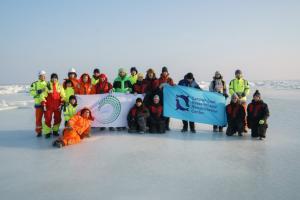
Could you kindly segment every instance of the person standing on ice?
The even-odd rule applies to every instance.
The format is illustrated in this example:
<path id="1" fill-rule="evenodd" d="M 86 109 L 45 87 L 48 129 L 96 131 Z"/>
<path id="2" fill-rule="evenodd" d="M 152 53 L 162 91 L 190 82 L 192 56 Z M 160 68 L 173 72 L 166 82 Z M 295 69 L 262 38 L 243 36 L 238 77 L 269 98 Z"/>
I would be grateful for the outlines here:
<path id="1" fill-rule="evenodd" d="M 66 105 L 66 107 L 69 101 L 70 96 L 75 95 L 75 91 L 73 87 L 73 82 L 71 80 L 67 79 L 65 81 L 64 93 L 65 91 L 65 97 L 64 101 Z"/>
<path id="2" fill-rule="evenodd" d="M 162 67 L 162 72 L 160 78 L 158 80 L 159 89 L 159 93 L 160 99 L 163 99 L 163 87 L 167 84 L 173 86 L 175 85 L 172 78 L 169 75 L 169 74 L 168 70 L 166 66 Z M 165 120 L 166 126 L 166 131 L 170 131 L 170 127 L 169 126 L 170 122 L 170 118 L 168 117 L 164 118 L 167 120 Z"/>
<path id="3" fill-rule="evenodd" d="M 82 139 L 89 136 L 91 129 L 91 124 L 94 119 L 91 112 L 88 108 L 84 108 L 69 120 L 67 126 L 63 131 L 63 135 L 59 138 L 53 142 L 53 146 L 60 148 L 64 146 L 75 144 L 79 143 Z"/>
<path id="4" fill-rule="evenodd" d="M 99 77 L 99 81 L 95 86 L 96 95 L 97 94 L 102 94 L 109 93 L 111 91 L 112 87 L 111 83 L 109 82 L 108 81 L 107 76 L 105 74 L 101 74 Z"/>
<path id="5" fill-rule="evenodd" d="M 47 83 L 47 85 L 44 97 L 42 103 L 44 110 L 45 114 L 45 122 L 43 126 L 43 131 L 45 135 L 45 138 L 50 138 L 51 134 L 51 130 L 54 136 L 59 136 L 59 133 L 58 133 L 61 121 L 61 108 L 64 103 L 65 94 L 64 91 L 63 87 L 59 84 L 58 79 L 58 75 L 54 73 L 52 75 L 51 73 L 51 78 L 50 82 Z M 54 115 L 54 124 L 52 128 L 52 118 Z"/>
<path id="6" fill-rule="evenodd" d="M 115 79 L 113 83 L 113 90 L 114 92 L 125 93 L 129 94 L 132 90 L 132 86 L 131 82 L 128 77 L 125 69 L 124 68 L 120 68 L 118 71 L 118 77 L 116 78 Z"/>
<path id="7" fill-rule="evenodd" d="M 46 90 L 47 82 L 45 81 L 46 79 L 46 72 L 42 70 L 38 74 L 38 80 L 32 83 L 30 89 L 30 94 L 34 99 L 35 114 L 36 122 L 35 121 L 36 126 L 35 130 L 37 138 L 42 136 L 42 121 L 44 113 L 43 109 L 42 104 L 41 104 L 43 100 L 43 96 Z"/>
<path id="8" fill-rule="evenodd" d="M 75 95 L 71 95 L 69 98 L 68 103 L 65 107 L 64 105 L 64 110 L 63 108 L 64 114 L 65 126 L 67 126 L 68 121 L 76 114 L 77 108 L 77 100 Z"/>
<path id="9" fill-rule="evenodd" d="M 137 81 L 138 77 L 137 73 L 138 75 L 138 69 L 137 71 L 136 67 L 131 67 L 130 71 L 131 75 L 130 75 L 129 79 L 132 85 L 134 85 Z"/>
<path id="10" fill-rule="evenodd" d="M 146 90 L 145 88 L 146 93 L 144 98 L 144 102 L 146 106 L 147 106 L 151 105 L 153 98 L 156 94 L 159 94 L 159 88 L 158 90 L 159 83 L 154 70 L 155 69 L 149 68 L 146 73 L 146 76 L 144 80 L 143 81 L 146 86 Z"/>
<path id="11" fill-rule="evenodd" d="M 246 97 L 249 95 L 250 91 L 250 87 L 248 81 L 243 78 L 243 76 L 242 71 L 238 69 L 238 70 L 235 71 L 235 79 L 231 80 L 229 86 L 229 91 L 230 95 L 237 94 L 239 98 L 241 104 L 244 108 L 246 114 L 247 106 L 247 101 Z M 247 124 L 246 115 L 244 121 L 245 122 L 244 125 L 243 132 L 247 133 Z"/>
<path id="12" fill-rule="evenodd" d="M 126 70 L 124 68 L 120 68 L 118 71 L 118 77 L 116 78 L 115 79 L 113 83 L 113 88 L 111 92 L 116 92 L 121 93 L 130 94 L 132 90 L 132 85 L 130 81 L 128 76 L 127 75 Z M 119 131 L 124 130 L 127 128 L 125 127 L 117 127 L 118 132 Z M 109 130 L 113 131 L 116 129 L 112 128 Z"/>
<path id="13" fill-rule="evenodd" d="M 96 85 L 99 81 L 100 75 L 100 70 L 97 68 L 96 67 L 93 71 L 93 75 L 91 79 L 91 81 L 92 85 Z"/>
<path id="14" fill-rule="evenodd" d="M 75 88 L 75 93 L 79 95 L 88 95 L 95 94 L 95 87 L 96 86 L 92 85 L 91 79 L 89 75 L 90 74 L 84 73 L 83 73 L 80 78 L 79 85 L 78 83 L 76 90 Z"/>
<path id="15" fill-rule="evenodd" d="M 72 69 L 69 69 L 68 74 L 68 78 L 64 79 L 63 87 L 66 88 L 66 81 L 67 79 L 71 81 L 72 81 L 73 89 L 76 90 L 78 83 L 79 85 L 79 80 L 77 78 L 77 74 L 75 69 L 74 68 L 70 68 Z"/>
<path id="16" fill-rule="evenodd" d="M 144 75 L 142 73 L 138 73 L 137 77 L 138 76 L 136 83 L 133 85 L 133 89 L 132 93 L 136 95 L 137 94 L 144 94 L 146 93 L 147 85 L 144 81 Z"/>
<path id="17" fill-rule="evenodd" d="M 195 79 L 192 73 L 190 72 L 184 76 L 184 79 L 180 80 L 178 84 L 179 85 L 183 86 L 190 87 L 202 90 L 198 84 L 195 80 Z M 196 133 L 195 127 L 195 123 L 191 121 L 182 120 L 183 124 L 183 128 L 182 128 L 181 132 L 184 133 L 188 131 L 188 125 L 190 126 L 190 130 L 192 133 Z"/>
<path id="18" fill-rule="evenodd" d="M 242 136 L 243 129 L 244 125 L 245 111 L 242 105 L 240 104 L 238 96 L 234 93 L 231 97 L 231 102 L 226 107 L 226 111 L 228 126 L 226 131 L 226 135 L 229 136 L 231 136 L 234 135 L 237 131 L 239 136 Z"/>
<path id="19" fill-rule="evenodd" d="M 268 126 L 267 120 L 270 114 L 269 113 L 268 105 L 261 100 L 261 95 L 259 91 L 257 89 L 253 95 L 253 99 L 252 102 L 248 105 L 247 110 L 248 115 L 247 118 L 248 126 L 251 130 L 251 136 L 255 138 L 259 138 L 261 140 L 265 139 Z"/>
<path id="20" fill-rule="evenodd" d="M 219 71 L 216 71 L 212 81 L 211 82 L 209 86 L 209 91 L 212 92 L 216 92 L 221 94 L 227 99 L 228 97 L 226 85 L 225 80 L 224 82 L 223 77 Z M 216 132 L 223 132 L 223 126 L 221 126 L 213 125 L 213 131 Z"/>

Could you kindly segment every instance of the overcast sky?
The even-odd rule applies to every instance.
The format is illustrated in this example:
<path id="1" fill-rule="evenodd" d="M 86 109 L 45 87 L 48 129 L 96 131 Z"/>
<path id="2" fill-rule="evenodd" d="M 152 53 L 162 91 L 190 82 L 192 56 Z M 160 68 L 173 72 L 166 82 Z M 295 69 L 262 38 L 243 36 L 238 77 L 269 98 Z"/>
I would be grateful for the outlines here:
<path id="1" fill-rule="evenodd" d="M 300 63 L 300 1 L 265 1 L 261 0 L 241 1 L 223 1 L 211 0 L 207 1 L 145 0 L 109 0 L 105 1 L 73 0 L 35 0 L 0 0 L 0 84 L 21 83 L 28 83 L 36 79 L 37 70 L 44 69 L 49 73 L 56 72 L 63 79 L 69 67 L 74 67 L 80 72 L 91 72 L 93 68 L 99 66 L 101 71 L 109 75 L 111 80 L 117 73 L 117 69 L 122 66 L 128 69 L 132 66 L 136 66 L 143 72 L 150 66 L 160 72 L 162 66 L 166 65 L 169 69 L 171 76 L 177 80 L 189 71 L 193 72 L 197 80 L 210 80 L 213 74 L 217 70 L 221 71 L 227 80 L 232 79 L 235 69 L 239 66 L 248 80 L 299 79 Z"/>

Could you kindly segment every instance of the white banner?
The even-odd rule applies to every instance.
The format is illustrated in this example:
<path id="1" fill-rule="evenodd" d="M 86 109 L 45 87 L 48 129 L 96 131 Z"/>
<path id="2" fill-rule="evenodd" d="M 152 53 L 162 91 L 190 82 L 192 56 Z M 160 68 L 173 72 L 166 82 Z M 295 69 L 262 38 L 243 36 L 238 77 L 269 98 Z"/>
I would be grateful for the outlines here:
<path id="1" fill-rule="evenodd" d="M 129 111 L 134 105 L 137 98 L 139 97 L 143 99 L 143 95 L 138 95 L 119 93 L 111 93 L 113 94 L 108 94 L 86 95 L 76 95 L 78 104 L 77 110 L 81 110 L 82 108 L 87 107 L 91 110 L 92 114 L 95 119 L 91 127 L 127 127 L 127 116 Z"/>

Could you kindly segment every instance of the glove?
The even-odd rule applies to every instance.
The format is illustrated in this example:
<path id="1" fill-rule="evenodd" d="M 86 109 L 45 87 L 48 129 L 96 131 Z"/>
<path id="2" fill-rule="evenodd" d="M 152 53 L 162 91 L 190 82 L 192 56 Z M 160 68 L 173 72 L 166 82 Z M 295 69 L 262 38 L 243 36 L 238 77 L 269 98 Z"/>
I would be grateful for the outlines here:
<path id="1" fill-rule="evenodd" d="M 44 91 L 41 89 L 40 89 L 38 91 L 37 89 L 37 94 L 41 95 L 40 94 Z"/>
<path id="2" fill-rule="evenodd" d="M 265 124 L 265 120 L 260 120 L 259 123 L 259 125 L 261 125 Z"/>
<path id="3" fill-rule="evenodd" d="M 126 94 L 130 94 L 130 91 L 126 91 Z"/>
<path id="4" fill-rule="evenodd" d="M 241 95 L 241 97 L 245 97 L 246 95 L 244 91 Z"/>
<path id="5" fill-rule="evenodd" d="M 108 91 L 110 92 L 108 93 L 112 94 L 113 93 L 113 89 L 112 89 Z"/>
<path id="6" fill-rule="evenodd" d="M 137 92 L 135 92 L 134 94 L 136 97 L 137 93 Z"/>
<path id="7" fill-rule="evenodd" d="M 46 102 L 44 101 L 40 103 L 42 104 L 41 105 L 44 112 L 47 111 L 46 106 Z"/>

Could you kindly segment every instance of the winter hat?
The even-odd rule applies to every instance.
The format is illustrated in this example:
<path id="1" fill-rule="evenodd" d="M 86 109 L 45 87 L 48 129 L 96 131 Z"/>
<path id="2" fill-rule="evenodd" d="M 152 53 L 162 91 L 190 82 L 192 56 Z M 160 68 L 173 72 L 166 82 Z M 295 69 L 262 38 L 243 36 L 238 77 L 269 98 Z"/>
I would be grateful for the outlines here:
<path id="1" fill-rule="evenodd" d="M 76 70 L 74 68 L 70 68 L 68 72 L 69 73 L 76 73 Z"/>
<path id="2" fill-rule="evenodd" d="M 134 72 L 138 73 L 138 72 L 136 68 L 137 67 L 131 67 L 130 72 L 136 71 Z"/>
<path id="3" fill-rule="evenodd" d="M 189 79 L 194 79 L 194 77 L 192 73 L 190 72 L 186 74 L 186 78 Z"/>
<path id="4" fill-rule="evenodd" d="M 138 73 L 137 76 L 138 78 L 142 77 L 140 78 L 144 78 L 144 77 L 143 73 Z"/>
<path id="5" fill-rule="evenodd" d="M 155 73 L 154 69 L 150 68 L 147 70 L 147 74 L 150 73 L 156 74 Z"/>
<path id="6" fill-rule="evenodd" d="M 121 73 L 122 72 L 126 73 L 126 70 L 123 68 L 119 68 L 118 72 Z"/>
<path id="7" fill-rule="evenodd" d="M 73 83 L 70 79 L 66 79 L 65 84 L 66 85 L 69 83 L 71 83 L 73 87 Z"/>
<path id="8" fill-rule="evenodd" d="M 58 75 L 56 73 L 52 73 L 51 75 L 51 79 L 55 78 L 58 79 Z"/>
<path id="9" fill-rule="evenodd" d="M 136 100 L 136 104 L 137 102 L 141 102 L 142 104 L 143 100 L 141 98 L 137 98 Z"/>
<path id="10" fill-rule="evenodd" d="M 221 73 L 218 71 L 216 71 L 215 74 L 215 76 L 220 75 L 221 77 Z"/>
<path id="11" fill-rule="evenodd" d="M 159 95 L 156 95 L 152 98 L 154 99 L 158 99 L 159 100 L 160 99 Z"/>
<path id="12" fill-rule="evenodd" d="M 69 97 L 69 101 L 73 99 L 75 99 L 77 102 L 77 99 L 75 95 L 72 95 Z"/>
<path id="13" fill-rule="evenodd" d="M 100 70 L 97 68 L 95 68 L 93 72 L 95 74 L 96 73 L 100 73 Z"/>
<path id="14" fill-rule="evenodd" d="M 46 75 L 46 72 L 43 70 L 42 70 L 38 72 L 38 76 L 45 75 Z"/>
<path id="15" fill-rule="evenodd" d="M 253 97 L 256 96 L 261 97 L 261 95 L 259 91 L 260 90 L 256 90 L 253 95 Z"/>
<path id="16" fill-rule="evenodd" d="M 242 74 L 242 71 L 239 69 L 238 68 L 235 72 L 235 75 L 240 74 Z"/>
<path id="17" fill-rule="evenodd" d="M 168 72 L 168 68 L 165 66 L 163 67 L 162 68 L 162 74 L 164 72 Z"/>

